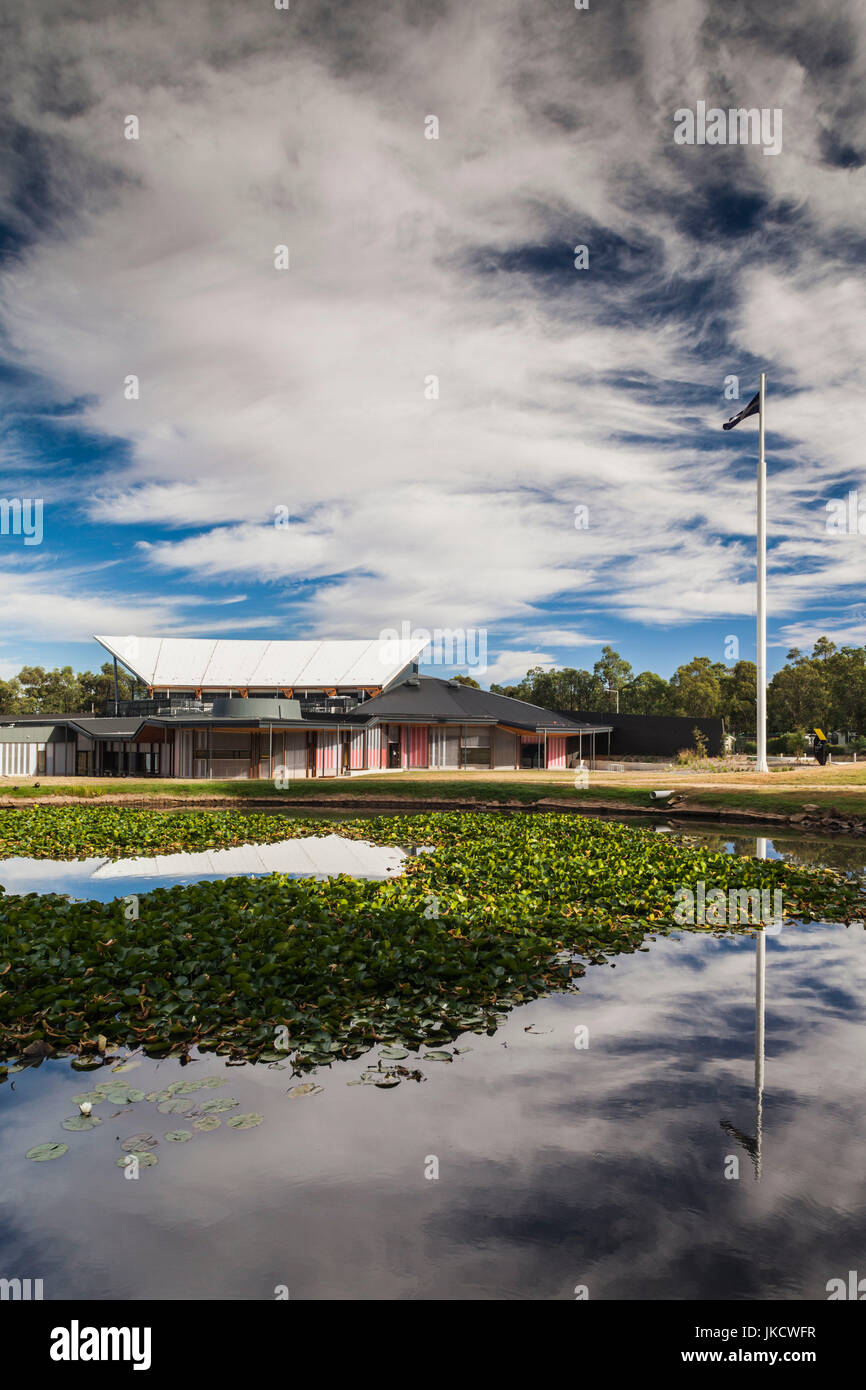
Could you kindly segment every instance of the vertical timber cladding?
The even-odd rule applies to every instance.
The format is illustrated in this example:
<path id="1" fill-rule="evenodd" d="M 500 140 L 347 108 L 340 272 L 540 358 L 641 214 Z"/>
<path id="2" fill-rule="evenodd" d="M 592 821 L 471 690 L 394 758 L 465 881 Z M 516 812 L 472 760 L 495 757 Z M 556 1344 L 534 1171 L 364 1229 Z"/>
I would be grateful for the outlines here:
<path id="1" fill-rule="evenodd" d="M 413 768 L 427 768 L 429 764 L 429 743 L 427 726 L 423 725 L 416 726 L 408 726 L 408 767 Z"/>
<path id="2" fill-rule="evenodd" d="M 284 776 L 295 777 L 305 777 L 307 773 L 307 733 L 288 730 L 274 730 L 274 758 L 275 770 L 282 767 Z"/>
<path id="3" fill-rule="evenodd" d="M 0 743 L 0 775 L 11 776 L 27 776 L 35 774 L 37 759 L 37 743 Z"/>
<path id="4" fill-rule="evenodd" d="M 459 729 L 442 725 L 429 727 L 429 767 L 457 769 L 459 760 L 459 742 L 460 736 Z"/>
<path id="5" fill-rule="evenodd" d="M 336 776 L 339 770 L 340 733 L 335 729 L 318 730 L 316 749 L 316 766 L 317 774 L 321 776 Z"/>
<path id="6" fill-rule="evenodd" d="M 366 731 L 366 768 L 377 769 L 381 767 L 382 733 L 381 726 L 377 725 Z"/>
<path id="7" fill-rule="evenodd" d="M 365 765 L 365 733 L 363 729 L 351 731 L 349 735 L 350 747 L 350 759 L 349 764 L 351 770 L 362 770 Z"/>
<path id="8" fill-rule="evenodd" d="M 565 769 L 567 764 L 566 737 L 549 735 L 547 742 L 547 767 Z"/>
<path id="9" fill-rule="evenodd" d="M 501 769 L 513 769 L 519 767 L 520 755 L 518 736 L 511 732 L 497 728 L 494 732 L 494 767 Z"/>

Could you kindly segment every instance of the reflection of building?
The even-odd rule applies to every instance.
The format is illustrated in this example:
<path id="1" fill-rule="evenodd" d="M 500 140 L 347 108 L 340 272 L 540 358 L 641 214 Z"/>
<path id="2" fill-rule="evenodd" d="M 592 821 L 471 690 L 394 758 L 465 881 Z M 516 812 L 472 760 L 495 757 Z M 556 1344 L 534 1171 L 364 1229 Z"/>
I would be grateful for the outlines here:
<path id="1" fill-rule="evenodd" d="M 527 703 L 446 680 L 417 675 L 423 641 L 292 642 L 200 641 L 103 637 L 97 640 L 147 688 L 146 700 L 114 702 L 108 716 L 9 716 L 0 722 L 0 775 L 125 775 L 220 779 L 336 776 L 373 770 L 562 768 L 595 759 L 597 735 L 610 736 L 610 724 L 581 722 Z"/>

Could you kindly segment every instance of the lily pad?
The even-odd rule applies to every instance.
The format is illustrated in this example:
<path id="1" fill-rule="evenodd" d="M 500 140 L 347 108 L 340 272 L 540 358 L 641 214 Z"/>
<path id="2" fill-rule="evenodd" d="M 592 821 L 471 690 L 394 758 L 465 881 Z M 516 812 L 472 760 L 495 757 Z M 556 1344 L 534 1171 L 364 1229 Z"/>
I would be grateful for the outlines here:
<path id="1" fill-rule="evenodd" d="M 71 1098 L 73 1102 L 77 1104 L 88 1103 L 92 1105 L 103 1103 L 105 1099 L 104 1095 L 93 1091 L 94 1092 L 80 1093 L 75 1095 Z"/>
<path id="2" fill-rule="evenodd" d="M 256 1127 L 262 1123 L 265 1118 L 261 1115 L 253 1112 L 234 1117 L 227 1122 L 230 1127 L 237 1129 L 248 1129 Z"/>
<path id="3" fill-rule="evenodd" d="M 121 1147 L 128 1152 L 142 1152 L 150 1149 L 158 1145 L 158 1141 L 152 1134 L 137 1134 L 121 1142 Z"/>
<path id="4" fill-rule="evenodd" d="M 407 1050 L 398 1046 L 390 1046 L 382 1048 L 381 1055 L 384 1059 L 391 1060 L 402 1060 L 410 1056 Z"/>
<path id="5" fill-rule="evenodd" d="M 323 1087 L 314 1083 L 304 1083 L 291 1088 L 288 1092 L 289 1098 L 295 1098 L 322 1093 L 324 1089 Z"/>
<path id="6" fill-rule="evenodd" d="M 237 1099 L 229 1097 L 223 1097 L 204 1102 L 200 1107 L 202 1114 L 216 1114 L 223 1113 L 238 1107 L 240 1103 Z"/>
<path id="7" fill-rule="evenodd" d="M 220 1127 L 222 1122 L 218 1116 L 207 1115 L 196 1118 L 193 1122 L 194 1129 L 199 1131 L 208 1132 Z"/>
<path id="8" fill-rule="evenodd" d="M 158 1156 L 147 1150 L 133 1151 L 123 1155 L 116 1160 L 117 1166 L 124 1168 L 131 1166 L 131 1159 L 138 1159 L 138 1167 L 147 1167 L 156 1165 L 158 1162 Z"/>
<path id="9" fill-rule="evenodd" d="M 69 1131 L 84 1131 L 92 1129 L 102 1124 L 102 1120 L 96 1116 L 80 1115 L 68 1118 L 61 1122 L 61 1127 Z"/>
<path id="10" fill-rule="evenodd" d="M 164 1140 L 171 1142 L 185 1142 L 189 1140 L 193 1137 L 191 1131 L 183 1130 L 175 1130 L 164 1133 Z"/>
<path id="11" fill-rule="evenodd" d="M 81 1058 L 76 1058 L 71 1063 L 71 1069 L 80 1072 L 96 1070 L 102 1068 L 103 1064 L 101 1059 Z"/>
<path id="12" fill-rule="evenodd" d="M 194 1102 L 190 1098 L 172 1099 L 159 1102 L 157 1108 L 160 1114 L 183 1114 L 188 1112 L 193 1106 Z"/>
<path id="13" fill-rule="evenodd" d="M 452 1054 L 443 1050 L 438 1050 L 425 1053 L 422 1059 L 424 1061 L 430 1060 L 451 1062 L 453 1059 Z"/>
<path id="14" fill-rule="evenodd" d="M 36 1162 L 48 1161 L 64 1155 L 68 1150 L 68 1145 L 61 1143 L 45 1143 L 36 1146 L 27 1151 L 26 1158 Z"/>
<path id="15" fill-rule="evenodd" d="M 121 1063 L 120 1065 L 116 1066 L 111 1069 L 113 1074 L 122 1073 L 127 1072 L 141 1065 L 140 1059 L 137 1059 Z"/>

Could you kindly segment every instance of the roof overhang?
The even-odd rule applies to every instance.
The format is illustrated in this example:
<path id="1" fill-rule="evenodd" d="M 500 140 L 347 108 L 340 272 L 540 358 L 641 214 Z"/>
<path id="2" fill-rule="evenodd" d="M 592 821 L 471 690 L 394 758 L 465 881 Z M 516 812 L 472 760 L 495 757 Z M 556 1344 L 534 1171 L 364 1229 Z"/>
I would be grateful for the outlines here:
<path id="1" fill-rule="evenodd" d="M 229 690 L 252 689 L 380 689 L 395 681 L 404 670 L 419 658 L 428 642 L 420 639 L 377 638 L 360 640 L 304 640 L 300 641 L 166 638 L 129 636 L 95 636 L 95 640 L 149 688 Z"/>

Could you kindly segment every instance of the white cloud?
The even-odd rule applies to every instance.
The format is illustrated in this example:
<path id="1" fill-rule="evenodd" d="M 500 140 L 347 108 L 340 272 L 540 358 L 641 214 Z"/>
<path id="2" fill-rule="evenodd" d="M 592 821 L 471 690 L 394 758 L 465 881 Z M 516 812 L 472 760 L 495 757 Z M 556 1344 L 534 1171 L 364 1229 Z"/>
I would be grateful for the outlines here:
<path id="1" fill-rule="evenodd" d="M 68 398 L 86 398 L 85 423 L 130 445 L 130 466 L 75 479 L 91 522 L 148 533 L 139 554 L 156 579 L 182 574 L 186 585 L 262 578 L 278 589 L 274 619 L 327 634 L 371 631 L 384 624 L 502 628 L 543 647 L 593 645 L 569 624 L 588 607 L 648 625 L 748 614 L 753 606 L 753 486 L 739 445 L 715 433 L 727 412 L 721 380 L 750 354 L 772 363 L 770 412 L 772 608 L 777 619 L 857 590 L 856 560 L 812 525 L 827 491 L 863 474 L 858 422 L 849 404 L 864 393 L 866 290 L 825 244 L 862 224 L 864 173 L 822 164 L 819 138 L 844 98 L 795 56 L 797 27 L 813 19 L 803 0 L 743 44 L 735 17 L 701 0 L 652 0 L 631 14 L 447 4 L 421 29 L 399 4 L 341 8 L 340 23 L 235 6 L 215 23 L 206 3 L 124 10 L 95 3 L 84 18 L 44 11 L 29 22 L 7 84 L 17 121 L 49 145 L 53 215 L 0 281 L 0 307 L 11 353 Z M 762 258 L 757 238 L 685 226 L 679 215 L 710 184 L 735 171 L 744 193 L 796 202 L 812 229 L 808 249 Z M 768 160 L 756 149 L 674 149 L 671 114 L 678 104 L 714 94 L 786 109 L 784 154 Z M 186 621 L 176 596 L 153 603 L 146 573 L 129 568 L 121 608 L 175 626 Z M 520 256 L 540 246 L 563 257 L 545 279 L 522 272 Z M 705 356 L 710 333 L 729 332 L 724 362 Z M 75 622 L 92 595 L 84 583 L 66 596 Z M 719 387 L 717 419 L 689 387 Z M 590 271 L 571 269 L 572 246 L 589 241 Z M 121 138 L 126 113 L 140 114 L 141 140 Z M 711 276 L 728 291 L 703 305 L 700 290 Z M 290 245 L 291 270 L 273 269 L 274 246 Z M 280 504 L 295 518 L 285 532 L 268 523 Z M 440 116 L 440 140 L 423 139 L 427 112 Z M 589 506 L 589 530 L 574 530 L 574 506 Z M 616 274 L 616 247 L 634 262 L 634 274 Z M 139 376 L 140 400 L 124 399 L 124 378 Z M 89 627 L 123 631 L 130 623 L 92 617 Z M 439 400 L 424 399 L 429 375 L 439 377 Z"/>

